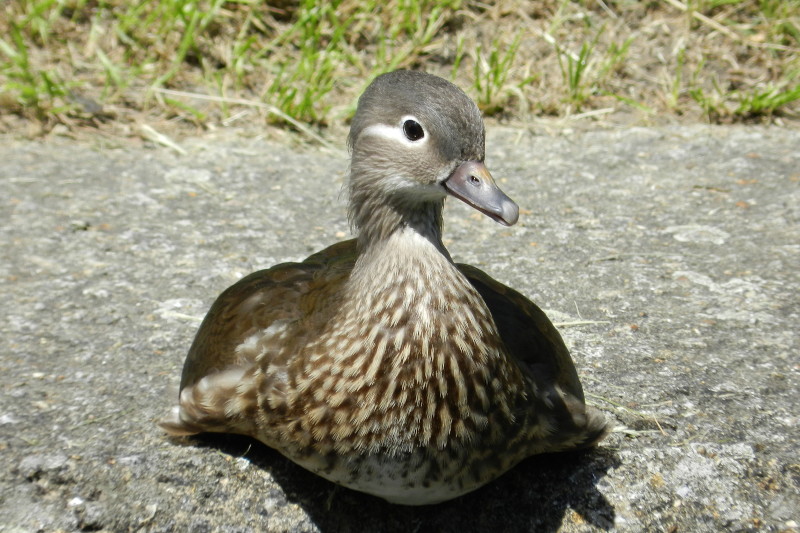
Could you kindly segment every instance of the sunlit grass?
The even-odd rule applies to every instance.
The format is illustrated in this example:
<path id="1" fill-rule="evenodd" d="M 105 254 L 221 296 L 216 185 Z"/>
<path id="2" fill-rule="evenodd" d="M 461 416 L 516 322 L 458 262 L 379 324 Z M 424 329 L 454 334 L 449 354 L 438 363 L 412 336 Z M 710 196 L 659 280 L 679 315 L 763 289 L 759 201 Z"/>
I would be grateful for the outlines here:
<path id="1" fill-rule="evenodd" d="M 224 121 L 239 109 L 232 101 L 252 100 L 278 112 L 262 113 L 263 120 L 288 124 L 304 123 L 320 128 L 348 119 L 359 93 L 378 74 L 398 68 L 424 69 L 452 79 L 472 96 L 486 114 L 523 120 L 539 114 L 563 116 L 600 109 L 625 110 L 640 114 L 645 121 L 665 119 L 725 121 L 766 120 L 800 115 L 800 0 L 666 0 L 662 3 L 571 1 L 567 0 L 478 2 L 417 0 L 336 0 L 332 2 L 285 0 L 267 3 L 254 0 L 6 0 L 0 4 L 0 113 L 22 116 L 46 125 L 128 120 L 132 116 L 164 117 L 200 127 Z M 165 95 L 161 88 L 217 97 L 201 100 Z"/>

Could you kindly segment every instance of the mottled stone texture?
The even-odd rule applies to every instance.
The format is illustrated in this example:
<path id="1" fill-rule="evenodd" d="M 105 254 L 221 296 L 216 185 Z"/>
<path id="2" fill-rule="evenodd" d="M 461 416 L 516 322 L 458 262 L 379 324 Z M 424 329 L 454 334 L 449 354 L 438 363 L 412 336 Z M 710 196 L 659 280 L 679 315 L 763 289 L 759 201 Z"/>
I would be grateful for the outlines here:
<path id="1" fill-rule="evenodd" d="M 283 261 L 297 260 L 349 234 L 342 191 L 348 155 L 314 148 L 292 148 L 232 135 L 183 141 L 187 156 L 161 148 L 111 147 L 56 141 L 37 143 L 0 138 L 0 299 L 0 531 L 106 530 L 189 531 L 645 531 L 794 530 L 800 520 L 800 468 L 797 457 L 800 374 L 800 132 L 781 129 L 697 126 L 542 135 L 519 130 L 489 130 L 486 162 L 500 185 L 523 208 L 519 225 L 507 229 L 453 200 L 445 213 L 445 241 L 456 261 L 472 263 L 526 294 L 550 313 L 571 348 L 589 400 L 603 410 L 619 429 L 594 452 L 531 458 L 494 483 L 468 496 L 433 507 L 403 508 L 329 484 L 254 441 L 225 435 L 178 442 L 167 440 L 154 423 L 174 403 L 182 361 L 199 321 L 217 294 L 245 273 Z"/>

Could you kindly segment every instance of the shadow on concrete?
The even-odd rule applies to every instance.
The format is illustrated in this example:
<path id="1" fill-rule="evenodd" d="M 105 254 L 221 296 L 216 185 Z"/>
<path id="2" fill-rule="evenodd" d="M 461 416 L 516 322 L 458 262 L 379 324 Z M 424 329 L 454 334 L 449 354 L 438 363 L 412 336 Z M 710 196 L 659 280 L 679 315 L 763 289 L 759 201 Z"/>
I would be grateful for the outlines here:
<path id="1" fill-rule="evenodd" d="M 223 434 L 204 434 L 190 440 L 189 444 L 216 449 L 233 457 L 245 457 L 254 465 L 268 472 L 281 488 L 288 502 L 295 503 L 304 509 L 322 532 L 425 532 L 522 531 L 555 532 L 567 521 L 588 524 L 602 530 L 609 530 L 613 527 L 616 514 L 614 508 L 597 488 L 598 483 L 610 469 L 620 465 L 615 452 L 604 449 L 535 456 L 524 461 L 497 480 L 470 494 L 437 505 L 413 507 L 391 504 L 381 499 L 335 485 L 294 464 L 276 451 L 249 437 Z"/>

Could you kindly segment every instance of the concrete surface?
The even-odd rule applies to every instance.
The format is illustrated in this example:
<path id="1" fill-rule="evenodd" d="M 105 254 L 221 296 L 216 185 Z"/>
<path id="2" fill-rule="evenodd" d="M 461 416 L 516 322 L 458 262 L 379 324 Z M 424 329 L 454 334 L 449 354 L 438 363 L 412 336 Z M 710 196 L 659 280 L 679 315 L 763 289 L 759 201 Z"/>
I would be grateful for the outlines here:
<path id="1" fill-rule="evenodd" d="M 171 442 L 154 424 L 174 402 L 182 361 L 198 323 L 217 293 L 246 273 L 285 260 L 296 260 L 348 235 L 341 188 L 346 168 L 346 153 L 275 145 L 254 138 L 208 137 L 183 141 L 187 156 L 159 147 L 87 145 L 67 141 L 29 142 L 0 138 L 0 244 L 0 333 L 0 531 L 372 531 L 796 531 L 800 520 L 798 439 L 800 296 L 800 132 L 782 129 L 696 126 L 547 134 L 495 129 L 489 133 L 488 167 L 523 209 L 520 224 L 507 229 L 451 200 L 446 217 L 447 241 L 455 258 L 477 265 L 530 296 L 560 324 L 590 399 L 613 419 L 618 430 L 594 452 L 533 458 L 479 491 L 452 502 L 426 508 L 404 508 L 334 486 L 300 469 L 252 440 L 222 436 Z"/>

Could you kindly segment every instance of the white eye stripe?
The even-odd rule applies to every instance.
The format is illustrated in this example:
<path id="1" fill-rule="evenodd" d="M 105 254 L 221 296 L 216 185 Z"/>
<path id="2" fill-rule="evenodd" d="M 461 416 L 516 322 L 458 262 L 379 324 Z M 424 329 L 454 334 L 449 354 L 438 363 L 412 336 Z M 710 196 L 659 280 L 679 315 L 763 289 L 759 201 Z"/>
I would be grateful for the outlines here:
<path id="1" fill-rule="evenodd" d="M 426 134 L 421 138 L 415 141 L 409 140 L 403 130 L 403 125 L 406 121 L 411 120 L 420 123 L 414 116 L 403 116 L 397 126 L 391 126 L 384 124 L 374 124 L 363 129 L 360 136 L 367 136 L 378 137 L 399 142 L 406 146 L 411 147 L 423 146 L 427 141 L 428 135 Z"/>
<path id="2" fill-rule="evenodd" d="M 392 140 L 400 141 L 404 141 L 411 144 L 405 137 L 401 129 L 383 124 L 374 124 L 363 129 L 360 135 L 365 137 L 368 136 L 379 137 Z"/>

